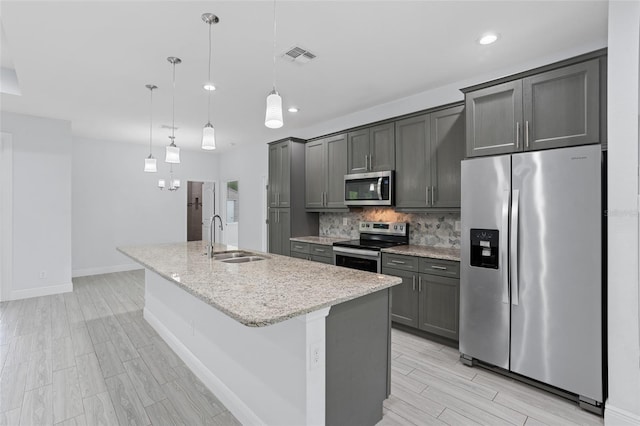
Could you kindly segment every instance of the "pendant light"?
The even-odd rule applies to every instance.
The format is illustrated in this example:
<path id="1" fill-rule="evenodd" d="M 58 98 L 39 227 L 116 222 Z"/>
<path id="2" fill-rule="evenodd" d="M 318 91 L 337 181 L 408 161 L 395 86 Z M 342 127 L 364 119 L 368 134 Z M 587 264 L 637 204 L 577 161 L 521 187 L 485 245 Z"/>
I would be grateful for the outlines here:
<path id="1" fill-rule="evenodd" d="M 153 90 L 158 88 L 156 86 L 148 83 L 145 87 L 150 90 L 150 128 L 149 145 L 150 151 L 149 156 L 145 159 L 145 163 L 144 172 L 157 172 L 157 164 L 156 160 L 152 155 L 152 139 L 153 117 L 153 108 L 152 110 L 153 102 Z"/>
<path id="2" fill-rule="evenodd" d="M 203 130 L 202 143 L 201 147 L 205 150 L 212 150 L 216 149 L 215 134 L 215 130 L 211 122 L 211 92 L 216 89 L 211 78 L 212 58 L 212 24 L 216 24 L 219 22 L 219 18 L 215 15 L 211 13 L 205 13 L 201 15 L 202 20 L 209 25 L 209 51 L 208 74 L 208 80 L 204 87 L 208 92 L 208 123 L 204 126 Z"/>
<path id="3" fill-rule="evenodd" d="M 265 126 L 269 128 L 279 128 L 283 126 L 282 99 L 276 89 L 276 13 L 276 1 L 274 0 L 273 9 L 273 88 L 266 99 L 266 103 Z"/>
<path id="4" fill-rule="evenodd" d="M 181 59 L 176 57 L 167 57 L 167 61 L 173 65 L 173 77 L 172 79 L 173 83 L 172 106 L 172 135 L 170 136 L 171 144 L 166 147 L 166 151 L 165 162 L 170 163 L 180 163 L 180 150 L 175 144 L 175 77 L 175 66 L 181 63 Z"/>

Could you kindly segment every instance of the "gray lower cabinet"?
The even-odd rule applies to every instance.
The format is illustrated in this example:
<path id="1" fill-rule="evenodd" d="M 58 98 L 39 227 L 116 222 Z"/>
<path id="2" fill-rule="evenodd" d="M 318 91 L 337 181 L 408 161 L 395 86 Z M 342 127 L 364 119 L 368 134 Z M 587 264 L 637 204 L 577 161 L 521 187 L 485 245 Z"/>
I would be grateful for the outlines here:
<path id="1" fill-rule="evenodd" d="M 395 170 L 395 136 L 394 123 L 387 123 L 347 133 L 347 140 L 348 174 Z"/>
<path id="2" fill-rule="evenodd" d="M 288 256 L 290 253 L 289 239 L 291 238 L 291 222 L 290 209 L 286 208 L 269 208 L 269 252 Z"/>
<path id="3" fill-rule="evenodd" d="M 460 188 L 461 184 L 460 163 L 464 158 L 465 150 L 464 123 L 464 107 L 460 105 L 405 119 L 396 122 L 396 141 L 395 145 L 396 155 L 396 208 L 402 210 L 447 209 L 460 209 Z"/>
<path id="4" fill-rule="evenodd" d="M 290 244 L 291 257 L 299 258 L 313 261 L 328 264 L 333 264 L 333 253 L 332 246 L 328 246 L 320 244 L 315 244 L 295 241 L 291 241 Z"/>
<path id="5" fill-rule="evenodd" d="M 392 321 L 429 332 L 453 340 L 458 340 L 459 320 L 459 262 L 423 258 L 383 253 L 382 258 L 382 273 L 402 278 L 403 283 L 392 288 Z"/>
<path id="6" fill-rule="evenodd" d="M 500 154 L 597 143 L 601 142 L 600 133 L 600 59 L 594 59 L 575 64 L 488 87 L 465 92 L 466 118 L 466 153 L 468 157 Z"/>
<path id="7" fill-rule="evenodd" d="M 306 143 L 305 163 L 305 208 L 309 211 L 330 211 L 339 210 L 346 211 L 348 207 L 344 206 L 344 176 L 347 172 L 347 138 L 345 134 L 341 134 Z"/>

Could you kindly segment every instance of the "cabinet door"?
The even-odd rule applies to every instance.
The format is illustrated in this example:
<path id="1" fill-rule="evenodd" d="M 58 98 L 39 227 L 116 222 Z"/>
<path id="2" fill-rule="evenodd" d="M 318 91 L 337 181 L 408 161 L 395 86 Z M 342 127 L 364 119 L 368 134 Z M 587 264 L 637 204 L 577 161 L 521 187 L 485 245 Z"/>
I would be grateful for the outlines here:
<path id="1" fill-rule="evenodd" d="M 516 80 L 465 94 L 466 120 L 466 149 L 468 157 L 509 153 L 522 150 L 521 136 L 522 130 L 522 80 Z"/>
<path id="2" fill-rule="evenodd" d="M 525 150 L 534 150 L 596 143 L 600 142 L 599 60 L 595 59 L 590 61 L 532 76 L 523 80 L 524 112 L 524 138 Z"/>
<path id="3" fill-rule="evenodd" d="M 343 134 L 326 139 L 327 181 L 325 200 L 325 207 L 335 209 L 345 209 L 344 198 L 344 175 L 348 173 L 347 152 L 347 136 Z"/>
<path id="4" fill-rule="evenodd" d="M 408 207 L 427 207 L 429 199 L 428 191 L 430 186 L 430 166 L 428 149 L 430 134 L 430 126 L 429 115 L 422 115 L 396 122 L 396 136 L 395 147 L 397 164 L 395 178 L 395 204 L 397 208 Z"/>
<path id="5" fill-rule="evenodd" d="M 465 152 L 465 144 L 464 107 L 460 106 L 431 113 L 431 142 L 430 146 L 431 168 L 431 184 L 432 188 L 431 201 L 431 207 L 442 208 L 459 208 L 461 200 L 461 162 L 464 158 Z"/>
<path id="6" fill-rule="evenodd" d="M 402 283 L 392 287 L 392 321 L 414 327 L 418 327 L 418 309 L 417 286 L 418 274 L 411 272 L 401 270 L 389 269 L 383 269 L 382 273 L 402 278 Z"/>
<path id="7" fill-rule="evenodd" d="M 278 209 L 274 208 L 269 208 L 268 239 L 268 249 L 269 253 L 281 254 L 282 238 L 278 221 Z"/>
<path id="8" fill-rule="evenodd" d="M 278 253 L 286 256 L 290 256 L 290 243 L 289 243 L 291 236 L 291 224 L 290 209 L 286 208 L 282 209 L 279 209 L 278 218 L 278 223 L 280 235 L 280 252 Z"/>
<path id="9" fill-rule="evenodd" d="M 279 187 L 280 183 L 281 175 L 280 154 L 279 145 L 270 145 L 269 148 L 268 160 L 269 164 L 268 177 L 268 207 L 277 207 L 277 194 L 280 189 Z"/>
<path id="10" fill-rule="evenodd" d="M 305 145 L 305 208 L 320 208 L 324 207 L 324 196 L 326 185 L 326 168 L 325 149 L 326 145 L 324 140 L 317 140 L 319 141 L 310 142 Z"/>
<path id="11" fill-rule="evenodd" d="M 290 169 L 291 161 L 290 154 L 291 156 L 290 143 L 287 141 L 278 144 L 280 155 L 280 173 L 279 184 L 278 207 L 290 207 Z"/>
<path id="12" fill-rule="evenodd" d="M 348 174 L 359 173 L 364 173 L 369 171 L 370 138 L 370 133 L 368 128 L 361 130 L 348 133 Z"/>
<path id="13" fill-rule="evenodd" d="M 394 123 L 390 123 L 372 127 L 370 130 L 370 171 L 380 171 L 395 170 L 395 128 Z"/>
<path id="14" fill-rule="evenodd" d="M 419 328 L 423 330 L 455 340 L 458 340 L 459 321 L 459 280 L 451 278 L 422 274 L 419 274 L 419 279 Z"/>

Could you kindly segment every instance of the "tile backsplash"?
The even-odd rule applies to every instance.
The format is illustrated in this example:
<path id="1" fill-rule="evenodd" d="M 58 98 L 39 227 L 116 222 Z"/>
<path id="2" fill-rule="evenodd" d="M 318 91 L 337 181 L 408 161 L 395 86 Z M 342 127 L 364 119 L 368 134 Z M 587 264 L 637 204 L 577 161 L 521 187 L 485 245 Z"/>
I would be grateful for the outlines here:
<path id="1" fill-rule="evenodd" d="M 405 222 L 409 223 L 409 240 L 410 244 L 460 249 L 460 231 L 456 229 L 456 222 L 460 221 L 460 213 L 406 213 L 396 212 L 391 208 L 366 207 L 359 211 L 352 211 L 348 213 L 319 213 L 319 236 L 349 237 L 357 239 L 359 235 L 358 226 L 361 221 Z"/>

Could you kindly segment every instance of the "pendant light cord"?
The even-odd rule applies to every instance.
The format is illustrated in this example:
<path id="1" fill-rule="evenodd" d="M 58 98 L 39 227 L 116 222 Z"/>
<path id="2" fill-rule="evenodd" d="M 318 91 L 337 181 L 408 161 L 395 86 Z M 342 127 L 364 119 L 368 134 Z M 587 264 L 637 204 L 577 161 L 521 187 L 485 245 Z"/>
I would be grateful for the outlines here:
<path id="1" fill-rule="evenodd" d="M 209 57 L 208 80 L 208 84 L 214 86 L 211 78 L 212 58 L 212 22 L 209 22 Z M 208 124 L 211 120 L 211 94 L 212 90 L 208 90 L 209 94 L 208 95 Z"/>
<path id="2" fill-rule="evenodd" d="M 173 77 L 172 75 L 173 80 L 172 85 L 173 85 L 172 98 L 172 133 L 171 142 L 172 146 L 174 144 L 175 136 L 174 131 L 175 133 L 175 68 L 176 64 L 174 60 L 173 64 Z"/>
<path id="3" fill-rule="evenodd" d="M 153 113 L 153 107 L 152 109 L 153 101 L 153 89 L 154 88 L 150 87 L 150 127 L 149 125 L 150 131 L 150 141 L 149 139 L 150 153 L 149 155 L 151 158 L 152 154 L 152 133 Z"/>
<path id="4" fill-rule="evenodd" d="M 275 92 L 276 84 L 276 32 L 277 28 L 276 21 L 276 0 L 274 0 L 273 5 L 273 88 Z"/>

